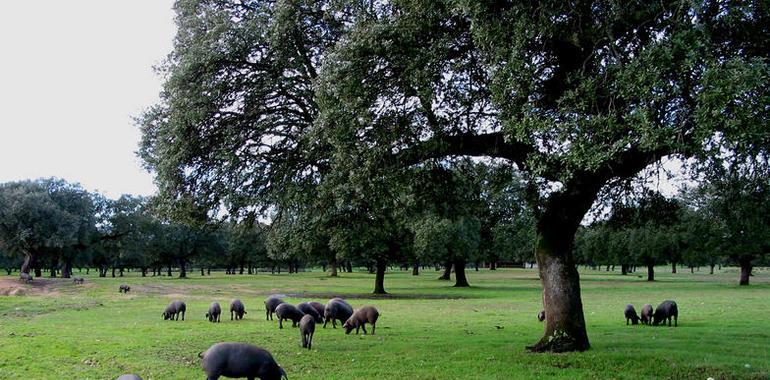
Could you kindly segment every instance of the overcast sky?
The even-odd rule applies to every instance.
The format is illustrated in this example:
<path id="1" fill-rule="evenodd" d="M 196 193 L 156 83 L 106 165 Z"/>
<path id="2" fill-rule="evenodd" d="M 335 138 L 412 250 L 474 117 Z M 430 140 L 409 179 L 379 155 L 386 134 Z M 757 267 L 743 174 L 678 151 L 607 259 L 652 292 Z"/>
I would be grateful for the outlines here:
<path id="1" fill-rule="evenodd" d="M 152 176 L 143 170 L 135 152 L 141 135 L 131 119 L 157 100 L 162 81 L 152 70 L 171 50 L 175 27 L 173 21 L 172 0 L 70 0 L 0 1 L 0 182 L 53 176 L 80 183 L 87 189 L 99 191 L 111 197 L 125 193 L 150 195 L 155 192 Z"/>

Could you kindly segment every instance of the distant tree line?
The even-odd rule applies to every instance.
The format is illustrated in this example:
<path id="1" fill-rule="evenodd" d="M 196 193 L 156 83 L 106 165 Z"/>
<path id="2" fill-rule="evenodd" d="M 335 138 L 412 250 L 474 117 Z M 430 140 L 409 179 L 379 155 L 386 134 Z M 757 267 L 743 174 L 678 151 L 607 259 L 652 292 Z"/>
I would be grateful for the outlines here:
<path id="1" fill-rule="evenodd" d="M 668 199 L 656 192 L 642 191 L 640 195 L 615 202 L 607 219 L 581 228 L 578 232 L 576 242 L 576 255 L 579 263 L 595 267 L 606 266 L 608 270 L 618 264 L 623 275 L 638 266 L 647 269 L 647 281 L 655 281 L 655 266 L 670 264 L 672 273 L 676 273 L 678 265 L 687 266 L 691 271 L 702 266 L 707 267 L 712 275 L 716 265 L 734 265 L 740 267 L 739 285 L 748 285 L 753 265 L 768 265 L 770 249 L 770 180 L 764 175 L 743 175 L 738 172 L 733 172 L 715 180 L 703 182 L 699 187 L 685 191 L 678 198 Z"/>

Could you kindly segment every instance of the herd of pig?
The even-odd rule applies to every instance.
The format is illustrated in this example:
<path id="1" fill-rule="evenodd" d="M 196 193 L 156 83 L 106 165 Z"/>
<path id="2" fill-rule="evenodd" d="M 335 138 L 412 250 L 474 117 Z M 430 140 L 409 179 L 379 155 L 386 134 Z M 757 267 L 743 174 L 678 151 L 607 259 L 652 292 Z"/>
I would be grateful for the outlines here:
<path id="1" fill-rule="evenodd" d="M 367 306 L 354 310 L 350 304 L 341 298 L 332 298 L 325 305 L 318 302 L 305 302 L 294 306 L 277 297 L 269 297 L 265 301 L 266 320 L 273 320 L 273 316 L 277 317 L 281 330 L 285 321 L 292 321 L 292 327 L 299 327 L 302 348 L 311 349 L 316 323 L 323 323 L 324 329 L 330 321 L 334 329 L 338 320 L 347 335 L 355 329 L 357 335 L 361 329 L 367 335 L 366 324 L 371 324 L 371 335 L 375 334 L 379 312 L 375 307 Z M 278 380 L 289 377 L 267 350 L 245 343 L 226 343 L 215 344 L 199 355 L 208 380 L 215 380 L 222 376 L 230 378 L 240 378 L 268 380 Z M 172 301 L 162 313 L 163 320 L 185 320 L 186 304 L 181 301 Z M 230 320 L 241 320 L 247 313 L 242 300 L 236 299 L 230 303 Z M 213 302 L 204 316 L 212 323 L 221 323 L 222 308 L 218 302 Z M 117 380 L 142 380 L 137 374 L 121 375 Z M 122 284 L 118 290 L 123 293 L 130 291 L 130 287 Z"/>
<path id="2" fill-rule="evenodd" d="M 675 301 L 667 300 L 660 303 L 653 313 L 652 305 L 646 303 L 641 310 L 641 318 L 637 313 L 633 305 L 629 303 L 624 310 L 624 314 L 627 326 L 630 323 L 636 326 L 641 320 L 642 324 L 657 326 L 662 323 L 664 326 L 667 321 L 670 328 L 673 317 L 674 326 L 678 326 L 678 307 Z M 537 317 L 540 322 L 544 321 L 546 317 L 545 311 L 541 310 Z"/>
<path id="3" fill-rule="evenodd" d="M 653 313 L 652 305 L 646 303 L 641 310 L 641 318 L 637 313 L 633 305 L 629 304 L 625 307 L 624 314 L 627 326 L 630 323 L 636 326 L 641 320 L 642 324 L 656 326 L 661 324 L 665 325 L 667 321 L 670 328 L 673 317 L 674 326 L 678 326 L 678 307 L 675 301 L 667 300 L 659 304 Z"/>

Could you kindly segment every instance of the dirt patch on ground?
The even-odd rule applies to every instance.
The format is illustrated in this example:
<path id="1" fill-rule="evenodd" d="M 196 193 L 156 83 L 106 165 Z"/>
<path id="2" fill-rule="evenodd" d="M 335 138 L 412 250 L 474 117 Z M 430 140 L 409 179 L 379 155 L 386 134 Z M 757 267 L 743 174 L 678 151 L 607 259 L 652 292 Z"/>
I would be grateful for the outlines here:
<path id="1" fill-rule="evenodd" d="M 50 279 L 36 278 L 29 284 L 25 284 L 17 279 L 9 278 L 2 278 L 0 281 L 0 295 L 5 296 L 43 295 L 55 296 L 60 294 L 61 289 L 72 284 L 72 279 Z"/>

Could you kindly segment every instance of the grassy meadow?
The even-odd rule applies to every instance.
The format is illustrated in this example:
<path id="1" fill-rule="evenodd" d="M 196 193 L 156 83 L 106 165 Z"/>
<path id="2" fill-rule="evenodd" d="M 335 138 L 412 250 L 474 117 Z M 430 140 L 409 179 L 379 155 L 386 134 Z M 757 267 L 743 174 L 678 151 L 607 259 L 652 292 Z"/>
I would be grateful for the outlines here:
<path id="1" fill-rule="evenodd" d="M 39 279 L 36 285 L 19 285 L 15 276 L 1 276 L 0 300 L 0 379 L 113 379 L 122 373 L 136 373 L 147 379 L 204 379 L 198 355 L 216 341 L 243 341 L 269 349 L 291 379 L 514 379 L 518 378 L 613 379 L 770 379 L 770 271 L 757 270 L 750 287 L 737 287 L 737 268 L 726 268 L 711 276 L 705 269 L 692 275 L 685 267 L 676 275 L 661 267 L 654 283 L 647 283 L 643 272 L 621 277 L 619 272 L 581 271 L 584 308 L 592 349 L 583 353 L 557 354 L 531 354 L 523 348 L 541 338 L 542 326 L 535 317 L 540 308 L 540 288 L 536 270 L 512 269 L 469 271 L 470 288 L 455 289 L 450 282 L 435 280 L 440 273 L 425 269 L 418 277 L 402 271 L 388 272 L 385 284 L 390 296 L 372 297 L 373 275 L 366 273 L 342 273 L 334 279 L 319 271 L 291 274 L 226 275 L 220 272 L 204 278 L 194 271 L 191 278 L 141 277 L 133 271 L 122 278 L 99 278 L 86 275 L 86 284 L 79 287 L 64 279 Z M 324 302 L 334 295 L 344 296 L 355 307 L 374 304 L 381 312 L 376 336 L 347 335 L 339 328 L 317 329 L 312 351 L 301 350 L 297 328 L 278 329 L 278 321 L 265 321 L 263 301 L 270 294 L 283 294 L 291 304 L 311 300 Z M 626 326 L 622 309 L 630 302 L 639 310 L 644 303 L 656 304 L 666 299 L 676 299 L 680 309 L 679 328 Z M 163 321 L 160 315 L 167 303 L 175 298 L 187 302 L 186 321 Z M 243 321 L 230 321 L 228 307 L 231 298 L 241 298 L 248 313 Z M 221 324 L 211 324 L 203 317 L 211 301 L 219 301 L 224 310 Z M 117 293 L 119 284 L 128 283 L 133 290 L 127 295 Z"/>

